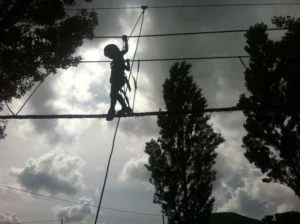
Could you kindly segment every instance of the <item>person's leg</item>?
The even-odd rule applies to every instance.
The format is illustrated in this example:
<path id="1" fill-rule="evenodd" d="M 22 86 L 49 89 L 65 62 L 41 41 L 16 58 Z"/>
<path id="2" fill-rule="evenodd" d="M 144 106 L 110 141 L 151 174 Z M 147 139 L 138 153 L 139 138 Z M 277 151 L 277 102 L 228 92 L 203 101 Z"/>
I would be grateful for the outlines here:
<path id="1" fill-rule="evenodd" d="M 112 83 L 111 86 L 111 91 L 110 95 L 111 99 L 111 103 L 110 108 L 107 115 L 106 120 L 109 121 L 113 120 L 114 117 L 116 113 L 115 110 L 115 106 L 117 98 L 117 93 L 118 95 L 117 89 L 114 83 Z"/>
<path id="2" fill-rule="evenodd" d="M 116 81 L 116 87 L 117 91 L 116 96 L 117 101 L 119 102 L 122 108 L 123 109 L 127 108 L 127 106 L 124 99 L 120 93 L 120 90 L 121 92 L 123 85 L 124 87 L 125 81 L 123 79 L 119 79 L 117 83 Z"/>
<path id="3" fill-rule="evenodd" d="M 121 104 L 122 108 L 122 109 L 117 112 L 117 114 L 122 115 L 122 114 L 131 113 L 132 111 L 129 105 L 126 104 L 124 98 L 120 95 L 122 94 L 118 93 L 117 98 L 118 102 Z"/>
<path id="4" fill-rule="evenodd" d="M 127 108 L 127 106 L 124 99 L 123 98 L 120 93 L 117 93 L 117 100 L 120 104 L 122 108 L 123 110 L 123 108 Z"/>
<path id="5" fill-rule="evenodd" d="M 113 111 L 115 111 L 115 107 L 117 99 L 119 94 L 118 93 L 118 89 L 116 85 L 114 84 L 116 83 L 112 83 L 111 86 L 111 91 L 110 95 L 111 101 L 110 109 L 108 110 Z"/>

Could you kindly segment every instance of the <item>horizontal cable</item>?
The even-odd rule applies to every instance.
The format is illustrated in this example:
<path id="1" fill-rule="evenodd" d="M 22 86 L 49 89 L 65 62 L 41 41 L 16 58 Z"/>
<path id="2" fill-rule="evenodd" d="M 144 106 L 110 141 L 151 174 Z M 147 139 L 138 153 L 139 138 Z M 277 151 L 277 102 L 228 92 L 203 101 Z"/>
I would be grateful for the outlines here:
<path id="1" fill-rule="evenodd" d="M 251 57 L 246 55 L 244 56 L 221 56 L 203 57 L 197 57 L 179 58 L 170 58 L 152 59 L 138 59 L 133 61 L 148 62 L 152 62 L 169 61 L 175 61 L 192 60 L 205 60 L 222 59 L 234 59 L 245 58 L 249 58 Z M 93 61 L 83 60 L 78 63 L 106 63 L 111 62 L 113 61 L 105 60 L 97 60 Z"/>
<path id="2" fill-rule="evenodd" d="M 300 3 L 298 2 L 291 2 L 289 3 L 249 3 L 229 4 L 206 4 L 186 5 L 170 5 L 152 6 L 148 6 L 149 9 L 157 9 L 176 8 L 196 8 L 215 7 L 241 7 L 260 6 L 291 6 L 300 5 Z M 84 9 L 89 10 L 111 10 L 130 9 L 141 9 L 141 7 L 139 6 L 128 6 L 124 7 L 103 7 L 83 8 L 68 8 L 65 10 L 71 11 L 75 11 Z"/>
<path id="3" fill-rule="evenodd" d="M 40 221 L 33 221 L 23 222 L 23 221 L 12 223 L 8 223 L 11 224 L 29 224 L 40 223 L 51 222 L 55 222 L 60 220 L 42 220 Z"/>
<path id="4" fill-rule="evenodd" d="M 99 207 L 94 205 L 81 203 L 80 202 L 72 201 L 55 197 L 42 194 L 34 192 L 33 192 L 26 190 L 16 188 L 11 186 L 0 184 L 1 187 L 4 187 L 9 189 L 23 192 L 34 195 L 39 196 L 56 200 L 66 202 L 68 203 L 81 205 L 91 207 L 97 207 L 95 208 Z M 156 216 L 161 216 L 160 214 L 146 213 L 130 211 L 118 209 L 103 207 L 100 208 L 103 209 L 113 211 L 128 213 L 143 215 Z M 25 116 L 23 115 L 17 115 L 20 116 Z"/>
<path id="5" fill-rule="evenodd" d="M 246 32 L 249 30 L 247 29 L 241 29 L 237 30 L 230 30 L 212 31 L 207 31 L 191 32 L 173 33 L 157 34 L 153 34 L 143 35 L 139 36 L 143 38 L 153 37 L 157 37 L 176 36 L 195 35 L 211 34 L 215 34 L 232 33 L 241 33 Z M 101 39 L 120 38 L 123 36 L 119 35 L 121 36 L 111 35 L 113 36 L 95 36 L 91 37 L 91 38 L 87 37 L 85 38 L 92 39 Z M 266 30 L 269 31 L 283 31 L 288 29 L 278 28 L 270 28 Z M 131 38 L 136 38 L 140 37 L 138 36 L 134 35 L 136 36 L 131 36 Z"/>
<path id="6" fill-rule="evenodd" d="M 176 111 L 157 111 L 151 112 L 131 113 L 123 115 L 115 115 L 116 118 L 127 117 L 138 117 L 153 116 L 164 115 L 175 114 L 173 115 L 179 114 L 177 115 L 184 114 L 192 114 L 220 112 L 228 112 L 245 111 L 268 110 L 272 109 L 285 110 L 286 108 L 282 106 L 264 107 L 244 107 L 244 108 L 233 106 L 235 107 L 213 108 L 209 108 L 198 110 Z M 66 114 L 56 115 L 52 114 L 50 115 L 0 115 L 0 119 L 20 119 L 18 120 L 27 119 L 99 119 L 106 118 L 108 114 Z"/>

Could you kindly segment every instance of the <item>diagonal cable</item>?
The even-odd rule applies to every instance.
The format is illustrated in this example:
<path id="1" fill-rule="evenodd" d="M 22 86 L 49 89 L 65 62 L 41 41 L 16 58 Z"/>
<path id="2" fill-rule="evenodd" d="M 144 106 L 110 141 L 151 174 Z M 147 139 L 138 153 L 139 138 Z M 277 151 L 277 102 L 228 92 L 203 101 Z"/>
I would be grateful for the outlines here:
<path id="1" fill-rule="evenodd" d="M 135 83 L 135 87 L 134 96 L 133 100 L 132 111 L 134 111 L 135 103 L 137 88 L 138 81 L 140 66 L 140 61 L 138 61 L 137 73 L 136 77 L 135 81 L 136 79 Z"/>
<path id="2" fill-rule="evenodd" d="M 44 81 L 49 75 L 49 74 L 45 76 L 46 77 L 42 79 L 38 85 L 34 90 L 29 96 L 20 108 L 16 114 L 17 115 L 18 115 L 28 102 L 35 93 L 37 91 Z"/>

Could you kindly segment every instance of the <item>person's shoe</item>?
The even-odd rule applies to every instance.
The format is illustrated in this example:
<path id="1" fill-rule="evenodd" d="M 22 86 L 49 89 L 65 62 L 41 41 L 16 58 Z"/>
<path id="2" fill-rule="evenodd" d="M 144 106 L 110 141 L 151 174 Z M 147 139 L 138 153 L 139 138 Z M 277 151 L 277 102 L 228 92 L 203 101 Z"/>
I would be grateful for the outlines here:
<path id="1" fill-rule="evenodd" d="M 116 113 L 118 114 L 116 115 L 122 115 L 120 116 L 130 113 L 132 113 L 132 109 L 129 107 L 124 107 Z"/>
<path id="2" fill-rule="evenodd" d="M 116 111 L 114 110 L 109 110 L 106 118 L 107 121 L 112 121 L 116 113 Z"/>

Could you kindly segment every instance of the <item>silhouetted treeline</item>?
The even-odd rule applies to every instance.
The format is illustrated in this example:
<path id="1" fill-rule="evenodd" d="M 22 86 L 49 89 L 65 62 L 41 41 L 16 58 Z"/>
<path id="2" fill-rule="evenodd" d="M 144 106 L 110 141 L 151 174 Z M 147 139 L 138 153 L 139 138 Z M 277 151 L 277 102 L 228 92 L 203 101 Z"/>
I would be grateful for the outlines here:
<path id="1" fill-rule="evenodd" d="M 71 66 L 76 66 L 81 58 L 72 56 L 83 43 L 83 37 L 92 37 L 94 28 L 98 25 L 97 12 L 81 10 L 71 15 L 66 14 L 65 7 L 75 5 L 75 0 L 62 1 L 34 0 L 4 0 L 0 6 L 0 104 L 0 111 L 2 111 L 4 101 L 9 102 L 14 98 L 21 98 L 30 90 L 35 83 L 41 81 L 50 74 L 55 74 L 59 68 L 66 69 Z M 0 120 L 0 138 L 4 138 L 5 122 Z M 91 0 L 85 0 L 87 3 Z"/>
<path id="2" fill-rule="evenodd" d="M 261 108 L 261 110 L 251 111 L 243 111 L 247 119 L 244 126 L 248 133 L 243 139 L 243 146 L 246 150 L 245 155 L 249 162 L 255 164 L 264 173 L 268 176 L 263 180 L 266 182 L 277 182 L 285 185 L 293 189 L 298 197 L 300 197 L 300 108 L 299 100 L 300 92 L 300 19 L 296 19 L 289 17 L 275 17 L 272 21 L 276 27 L 288 29 L 280 40 L 276 41 L 270 39 L 266 31 L 267 25 L 261 23 L 251 27 L 245 36 L 248 44 L 245 49 L 251 56 L 249 67 L 245 72 L 245 84 L 251 95 L 241 95 L 238 105 L 240 106 Z M 277 109 L 273 109 L 274 105 Z"/>

